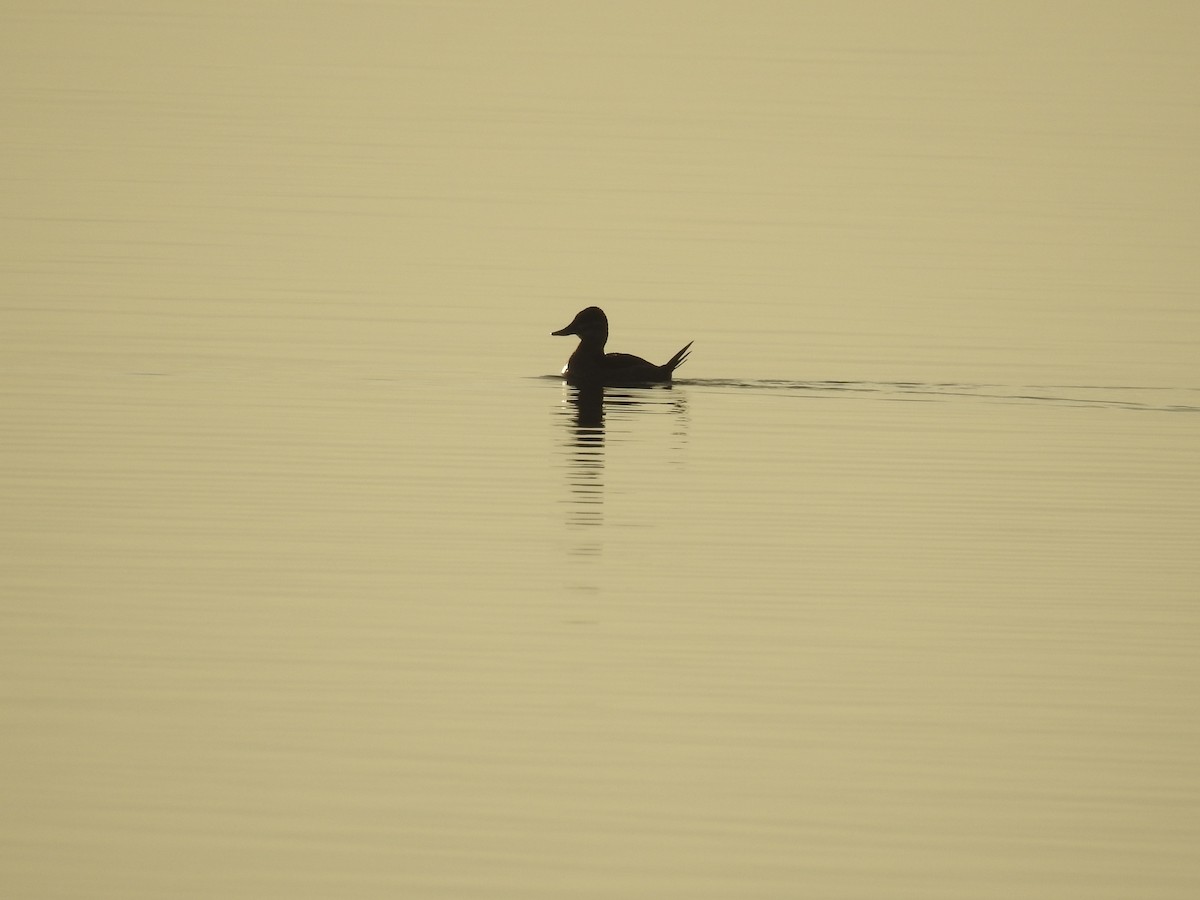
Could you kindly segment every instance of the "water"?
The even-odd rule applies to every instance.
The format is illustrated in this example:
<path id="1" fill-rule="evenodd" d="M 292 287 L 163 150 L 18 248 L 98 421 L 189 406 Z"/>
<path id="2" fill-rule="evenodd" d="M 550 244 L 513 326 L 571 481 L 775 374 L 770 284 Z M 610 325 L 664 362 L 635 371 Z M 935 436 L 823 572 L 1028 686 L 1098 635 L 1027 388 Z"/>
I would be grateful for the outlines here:
<path id="1" fill-rule="evenodd" d="M 4 434 L 0 655 L 4 668 L 0 882 L 9 896 L 884 897 L 1193 897 L 1197 889 L 1200 447 L 1195 76 L 1190 7 L 1116 8 L 1049 21 L 1043 7 L 929 8 L 927 17 L 861 5 L 825 15 L 765 7 L 338 6 L 161 9 L 129 5 L 13 9 L 5 14 L 5 206 L 0 263 Z M 611 390 L 591 404 L 555 378 L 573 343 L 548 334 L 592 303 L 609 311 L 613 347 L 662 361 L 690 339 L 696 346 L 673 388 Z"/>

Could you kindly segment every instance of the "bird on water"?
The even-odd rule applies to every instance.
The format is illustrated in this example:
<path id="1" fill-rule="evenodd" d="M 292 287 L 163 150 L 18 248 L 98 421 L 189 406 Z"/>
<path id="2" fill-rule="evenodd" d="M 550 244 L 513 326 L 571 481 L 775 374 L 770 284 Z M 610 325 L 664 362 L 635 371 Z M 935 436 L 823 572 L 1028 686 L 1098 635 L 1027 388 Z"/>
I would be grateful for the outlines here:
<path id="1" fill-rule="evenodd" d="M 630 354 L 604 352 L 609 330 L 607 317 L 599 307 L 592 306 L 580 311 L 566 327 L 550 333 L 555 336 L 576 335 L 581 340 L 562 371 L 562 376 L 570 384 L 582 387 L 609 386 L 633 386 L 671 381 L 673 372 L 688 358 L 691 341 L 662 365 L 656 365 L 640 357 Z"/>

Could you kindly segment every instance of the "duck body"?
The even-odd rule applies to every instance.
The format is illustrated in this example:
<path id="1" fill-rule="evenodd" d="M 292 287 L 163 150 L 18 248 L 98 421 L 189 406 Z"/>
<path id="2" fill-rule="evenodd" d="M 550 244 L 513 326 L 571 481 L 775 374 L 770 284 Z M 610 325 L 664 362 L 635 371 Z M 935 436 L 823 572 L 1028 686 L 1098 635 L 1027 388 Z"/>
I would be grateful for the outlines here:
<path id="1" fill-rule="evenodd" d="M 608 336 L 608 319 L 601 309 L 593 306 L 580 311 L 568 326 L 551 333 L 556 336 L 577 335 L 581 341 L 562 371 L 563 378 L 570 384 L 583 387 L 614 386 L 634 386 L 670 382 L 674 370 L 686 360 L 691 346 L 691 341 L 663 365 L 656 365 L 640 357 L 625 353 L 605 353 Z"/>

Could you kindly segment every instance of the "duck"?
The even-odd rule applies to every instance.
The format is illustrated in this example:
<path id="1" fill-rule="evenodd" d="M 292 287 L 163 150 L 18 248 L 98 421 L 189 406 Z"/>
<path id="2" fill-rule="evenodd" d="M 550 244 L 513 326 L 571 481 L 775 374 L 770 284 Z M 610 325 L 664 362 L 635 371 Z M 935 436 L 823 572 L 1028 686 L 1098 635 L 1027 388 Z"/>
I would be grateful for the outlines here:
<path id="1" fill-rule="evenodd" d="M 638 356 L 624 353 L 605 353 L 605 347 L 609 332 L 608 318 L 600 307 L 592 306 L 580 311 L 568 325 L 551 333 L 552 336 L 578 335 L 580 341 L 561 373 L 568 384 L 581 387 L 632 386 L 670 382 L 674 371 L 687 359 L 693 342 L 689 342 L 663 365 L 656 365 Z"/>

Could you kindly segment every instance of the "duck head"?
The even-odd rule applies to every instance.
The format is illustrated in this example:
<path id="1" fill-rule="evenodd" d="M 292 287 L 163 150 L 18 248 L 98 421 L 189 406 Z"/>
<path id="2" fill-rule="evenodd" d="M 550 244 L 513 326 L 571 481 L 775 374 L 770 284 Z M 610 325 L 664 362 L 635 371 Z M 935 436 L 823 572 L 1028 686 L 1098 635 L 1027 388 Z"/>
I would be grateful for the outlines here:
<path id="1" fill-rule="evenodd" d="M 608 324 L 606 316 L 601 308 L 593 306 L 580 311 L 568 325 L 550 334 L 557 336 L 577 335 L 583 340 L 593 340 L 600 339 L 601 344 L 606 341 L 608 334 Z"/>

